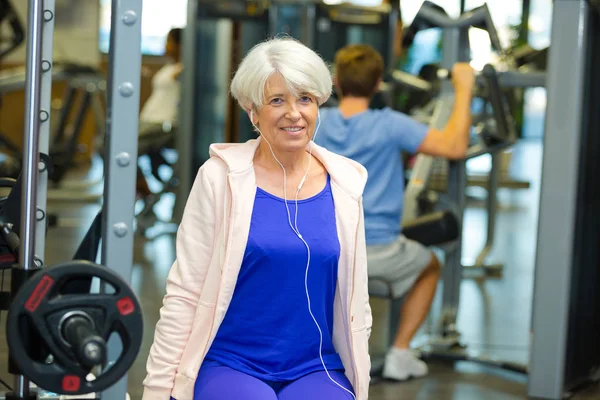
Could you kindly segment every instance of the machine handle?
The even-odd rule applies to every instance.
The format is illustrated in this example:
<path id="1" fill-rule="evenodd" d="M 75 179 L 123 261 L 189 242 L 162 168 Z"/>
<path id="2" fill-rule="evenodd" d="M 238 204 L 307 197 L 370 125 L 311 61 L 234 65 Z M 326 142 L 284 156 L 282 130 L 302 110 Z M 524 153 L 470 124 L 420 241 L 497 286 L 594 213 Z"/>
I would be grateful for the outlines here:
<path id="1" fill-rule="evenodd" d="M 499 82 L 498 75 L 495 69 L 492 65 L 488 64 L 483 67 L 482 75 L 486 81 L 486 85 L 488 92 L 488 99 L 491 104 L 496 124 L 496 129 L 494 134 L 489 137 L 495 142 L 512 141 L 514 138 L 506 108 L 503 100 L 505 96 L 502 91 Z"/>
<path id="2" fill-rule="evenodd" d="M 504 52 L 495 26 L 487 4 L 481 6 L 473 9 L 463 14 L 457 19 L 449 17 L 442 7 L 429 1 L 425 1 L 417 13 L 410 26 L 403 30 L 403 47 L 407 48 L 411 46 L 417 33 L 420 31 L 432 28 L 465 28 L 471 26 L 485 30 L 489 35 L 492 47 L 500 53 Z"/>
<path id="3" fill-rule="evenodd" d="M 417 13 L 411 24 L 403 29 L 403 40 L 402 44 L 405 49 L 411 46 L 418 32 L 432 28 L 439 27 L 441 26 L 435 22 L 445 21 L 449 19 L 448 15 L 442 7 L 429 1 L 425 1 Z"/>
<path id="4" fill-rule="evenodd" d="M 514 141 L 515 137 L 514 131 L 504 104 L 505 95 L 502 90 L 502 86 L 500 82 L 499 75 L 495 68 L 491 64 L 486 64 L 481 72 L 476 72 L 476 85 L 483 86 L 486 90 L 486 97 L 492 107 L 496 128 L 494 133 L 486 132 L 485 140 L 487 145 L 497 144 L 500 142 L 510 142 Z M 452 75 L 451 71 L 446 69 L 439 69 L 437 73 L 438 78 L 443 79 L 451 79 Z"/>
<path id="5" fill-rule="evenodd" d="M 496 51 L 500 53 L 504 52 L 499 37 L 497 30 L 493 22 L 487 3 L 486 3 L 468 12 L 465 17 L 471 26 L 481 29 L 487 32 L 490 38 L 491 45 Z"/>

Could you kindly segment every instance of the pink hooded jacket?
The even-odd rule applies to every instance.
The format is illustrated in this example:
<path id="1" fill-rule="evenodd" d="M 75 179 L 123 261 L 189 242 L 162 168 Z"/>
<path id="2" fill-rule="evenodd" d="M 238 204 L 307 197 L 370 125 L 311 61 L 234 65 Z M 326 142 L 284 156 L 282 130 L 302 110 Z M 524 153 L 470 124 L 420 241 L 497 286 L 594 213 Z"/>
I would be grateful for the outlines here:
<path id="1" fill-rule="evenodd" d="M 169 273 L 164 300 L 148 360 L 143 400 L 168 400 L 172 396 L 178 400 L 192 400 L 196 377 L 204 358 L 214 339 L 232 298 L 247 243 L 256 188 L 253 160 L 261 138 L 241 144 L 215 144 L 210 147 L 211 158 L 200 168 L 189 196 L 177 237 L 176 248 L 177 258 Z M 367 180 L 367 170 L 356 162 L 330 152 L 312 142 L 313 155 L 320 160 L 330 175 L 338 233 L 341 248 L 338 272 L 338 286 L 334 303 L 333 342 L 355 391 L 357 400 L 367 400 L 370 380 L 370 362 L 368 342 L 372 323 L 371 310 L 369 306 L 366 249 L 362 200 L 362 193 Z"/>

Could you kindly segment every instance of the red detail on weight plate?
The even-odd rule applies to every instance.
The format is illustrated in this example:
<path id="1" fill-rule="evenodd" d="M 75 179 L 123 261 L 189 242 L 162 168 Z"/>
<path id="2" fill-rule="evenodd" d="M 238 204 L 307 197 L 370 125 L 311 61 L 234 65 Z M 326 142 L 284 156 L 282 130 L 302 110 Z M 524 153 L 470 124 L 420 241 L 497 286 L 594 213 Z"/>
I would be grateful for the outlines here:
<path id="1" fill-rule="evenodd" d="M 125 297 L 117 301 L 117 307 L 121 315 L 125 316 L 130 314 L 134 312 L 135 310 L 135 306 L 131 298 L 129 297 Z"/>
<path id="2" fill-rule="evenodd" d="M 62 389 L 66 392 L 75 392 L 79 391 L 81 382 L 80 378 L 78 376 L 70 375 L 65 375 L 63 378 L 62 385 Z"/>
<path id="3" fill-rule="evenodd" d="M 0 262 L 14 262 L 18 259 L 12 254 L 7 254 L 0 256 Z"/>
<path id="4" fill-rule="evenodd" d="M 54 279 L 47 275 L 40 280 L 33 292 L 30 296 L 25 304 L 25 309 L 31 312 L 35 311 L 54 283 Z"/>

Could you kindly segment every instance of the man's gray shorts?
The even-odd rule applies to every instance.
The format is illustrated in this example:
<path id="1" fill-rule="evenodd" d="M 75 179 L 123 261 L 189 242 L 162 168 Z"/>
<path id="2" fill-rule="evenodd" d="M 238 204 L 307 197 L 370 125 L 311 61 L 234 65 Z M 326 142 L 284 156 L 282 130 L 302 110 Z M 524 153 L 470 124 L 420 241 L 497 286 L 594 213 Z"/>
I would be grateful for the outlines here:
<path id="1" fill-rule="evenodd" d="M 406 294 L 412 287 L 417 279 L 432 260 L 432 251 L 421 244 L 407 238 L 401 234 L 395 241 L 389 244 L 367 246 L 368 275 L 370 279 L 376 279 L 387 282 L 391 285 L 394 297 L 400 297 Z"/>

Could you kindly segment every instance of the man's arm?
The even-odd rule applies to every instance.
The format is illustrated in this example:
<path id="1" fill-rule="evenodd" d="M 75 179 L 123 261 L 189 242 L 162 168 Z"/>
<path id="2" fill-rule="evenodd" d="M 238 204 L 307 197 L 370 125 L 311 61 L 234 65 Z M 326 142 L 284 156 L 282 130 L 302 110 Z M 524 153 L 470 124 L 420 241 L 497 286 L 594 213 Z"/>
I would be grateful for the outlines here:
<path id="1" fill-rule="evenodd" d="M 472 119 L 470 110 L 472 97 L 472 91 L 474 83 L 474 72 L 468 63 L 459 63 L 454 66 L 452 74 L 452 78 L 455 89 L 455 103 L 450 117 L 445 127 L 441 130 L 430 128 L 423 141 L 417 151 L 424 154 L 452 159 L 461 159 L 465 157 L 466 151 L 468 146 Z"/>

